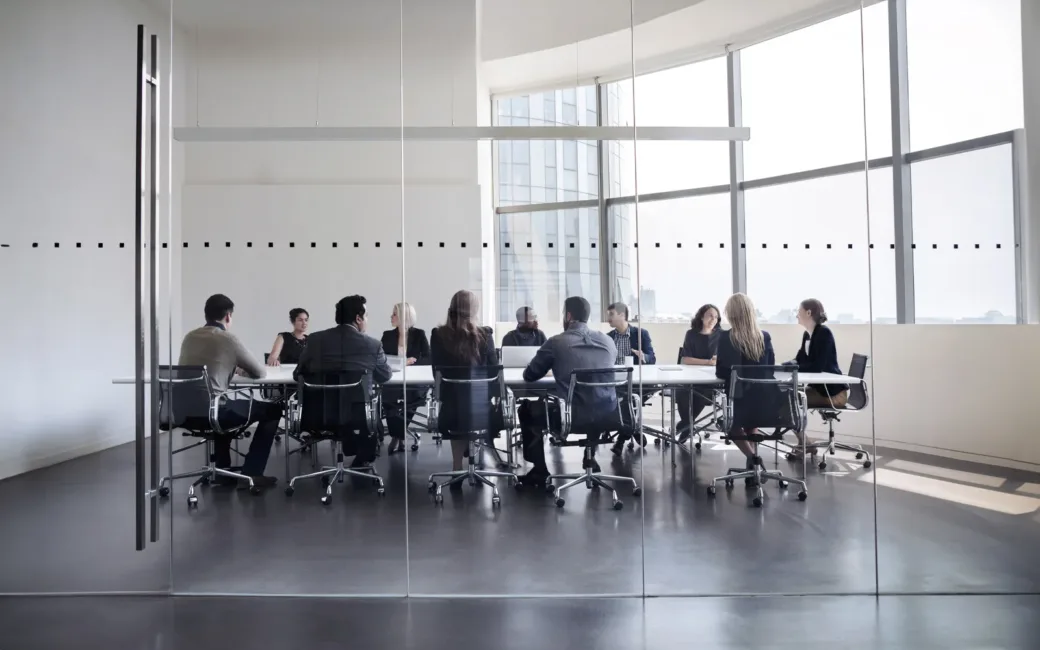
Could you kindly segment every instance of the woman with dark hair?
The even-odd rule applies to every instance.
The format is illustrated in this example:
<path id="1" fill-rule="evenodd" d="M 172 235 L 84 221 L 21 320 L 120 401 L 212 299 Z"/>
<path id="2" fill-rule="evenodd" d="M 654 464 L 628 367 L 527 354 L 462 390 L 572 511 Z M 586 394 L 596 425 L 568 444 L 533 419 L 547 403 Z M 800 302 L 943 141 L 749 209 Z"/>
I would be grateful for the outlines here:
<path id="1" fill-rule="evenodd" d="M 797 314 L 797 321 L 806 330 L 802 338 L 802 342 L 795 359 L 800 372 L 842 374 L 838 362 L 835 339 L 831 330 L 826 326 L 827 316 L 822 303 L 816 299 L 806 299 L 801 302 Z M 849 393 L 849 386 L 840 384 L 819 384 L 806 386 L 807 404 L 809 408 L 842 408 L 846 405 Z M 801 453 L 802 434 L 798 433 L 799 445 L 794 449 L 796 455 Z"/>
<path id="2" fill-rule="evenodd" d="M 289 319 L 293 326 L 293 332 L 282 332 L 277 336 L 267 360 L 267 366 L 278 366 L 282 364 L 298 364 L 302 353 L 307 343 L 307 332 L 309 321 L 309 314 L 304 308 L 295 308 L 289 311 Z"/>
<path id="3" fill-rule="evenodd" d="M 439 367 L 457 367 L 497 365 L 497 357 L 492 329 L 478 325 L 479 302 L 474 293 L 463 290 L 457 292 L 451 299 L 445 324 L 432 330 L 430 339 L 431 361 L 435 371 Z M 463 470 L 463 459 L 469 444 L 464 440 L 452 440 L 453 471 Z M 442 418 L 448 414 L 442 413 Z"/>
<path id="4" fill-rule="evenodd" d="M 705 304 L 699 308 L 691 322 L 691 328 L 686 334 L 681 353 L 681 364 L 688 365 L 715 366 L 721 323 L 719 308 L 711 304 Z M 695 389 L 691 392 L 685 390 L 677 392 L 676 398 L 679 410 L 680 421 L 678 425 L 679 440 L 684 441 L 689 438 L 692 425 L 698 418 L 705 407 L 712 403 L 714 391 L 710 389 Z"/>

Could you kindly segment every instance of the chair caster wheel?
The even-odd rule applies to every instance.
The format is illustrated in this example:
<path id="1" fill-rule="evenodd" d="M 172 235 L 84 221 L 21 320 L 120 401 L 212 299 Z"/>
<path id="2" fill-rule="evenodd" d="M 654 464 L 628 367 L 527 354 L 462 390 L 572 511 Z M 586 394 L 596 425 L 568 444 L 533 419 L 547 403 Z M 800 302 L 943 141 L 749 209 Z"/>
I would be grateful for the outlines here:
<path id="1" fill-rule="evenodd" d="M 724 481 L 725 487 L 728 490 L 732 490 L 734 487 L 734 483 L 731 479 L 727 479 Z"/>
<path id="2" fill-rule="evenodd" d="M 619 511 L 623 509 L 623 502 L 619 500 L 619 501 L 614 502 L 612 507 L 614 511 Z"/>
<path id="3" fill-rule="evenodd" d="M 661 445 L 661 441 L 659 438 L 655 438 L 653 444 L 658 447 Z"/>
<path id="4" fill-rule="evenodd" d="M 834 455 L 835 454 L 835 450 L 831 449 L 830 448 L 829 453 L 830 455 Z"/>
<path id="5" fill-rule="evenodd" d="M 867 460 L 868 461 L 865 461 L 863 465 L 864 469 L 868 469 L 870 468 L 872 464 L 871 461 Z"/>
<path id="6" fill-rule="evenodd" d="M 730 445 L 733 443 L 728 439 L 727 438 L 724 442 L 725 445 Z"/>
<path id="7" fill-rule="evenodd" d="M 763 501 L 761 497 L 755 497 L 753 498 L 752 503 L 754 507 L 760 507 L 763 505 Z"/>
<path id="8" fill-rule="evenodd" d="M 710 484 L 707 488 L 707 492 L 710 498 L 715 496 L 717 491 L 715 486 Z"/>
<path id="9" fill-rule="evenodd" d="M 201 486 L 208 486 L 211 484 L 211 480 L 209 476 L 205 476 L 200 478 L 199 482 Z"/>
<path id="10" fill-rule="evenodd" d="M 709 432 L 705 432 L 704 434 L 703 432 L 703 437 L 705 440 L 710 439 L 711 433 Z"/>
<path id="11" fill-rule="evenodd" d="M 798 499 L 801 501 L 805 501 L 807 498 L 807 493 L 803 490 L 804 491 L 800 491 L 798 495 Z"/>
<path id="12" fill-rule="evenodd" d="M 324 505 L 328 505 L 332 502 L 330 498 L 327 494 L 326 496 L 321 497 L 320 502 Z"/>
<path id="13" fill-rule="evenodd" d="M 642 491 L 640 487 L 637 487 L 633 489 L 632 494 L 634 497 L 638 497 L 641 495 Z"/>
<path id="14" fill-rule="evenodd" d="M 635 447 L 635 446 L 634 442 L 629 442 L 627 446 L 627 447 L 629 451 L 633 451 Z"/>
<path id="15" fill-rule="evenodd" d="M 376 492 L 378 496 L 383 497 L 385 496 L 385 488 L 381 487 L 379 488 L 378 488 Z"/>
<path id="16" fill-rule="evenodd" d="M 159 488 L 158 492 L 159 496 L 164 498 L 169 496 L 170 492 L 170 488 L 165 486 Z"/>
<path id="17" fill-rule="evenodd" d="M 198 498 L 194 496 L 189 496 L 187 499 L 188 509 L 197 509 L 198 505 Z"/>
<path id="18" fill-rule="evenodd" d="M 253 486 L 249 488 L 250 494 L 255 496 L 260 495 L 262 491 L 260 487 L 253 485 L 255 486 Z"/>
<path id="19" fill-rule="evenodd" d="M 435 494 L 434 497 L 434 503 L 440 506 L 443 502 L 443 495 L 441 494 Z"/>
<path id="20" fill-rule="evenodd" d="M 282 436 L 280 435 L 276 435 L 274 438 L 274 442 L 276 443 L 280 443 L 282 439 Z"/>
<path id="21" fill-rule="evenodd" d="M 501 502 L 500 497 L 493 497 L 491 501 L 493 509 L 499 507 Z"/>
<path id="22" fill-rule="evenodd" d="M 863 453 L 856 453 L 854 457 L 858 460 L 863 458 Z"/>
<path id="23" fill-rule="evenodd" d="M 561 508 L 565 505 L 565 501 L 563 498 L 559 498 L 557 497 L 554 501 L 554 503 L 557 508 Z"/>
<path id="24" fill-rule="evenodd" d="M 796 459 L 795 455 L 791 453 L 787 453 L 786 455 L 785 453 L 785 459 L 789 461 L 793 461 Z"/>
<path id="25" fill-rule="evenodd" d="M 428 483 L 428 491 L 433 492 L 436 488 L 436 484 L 433 480 Z"/>
<path id="26" fill-rule="evenodd" d="M 828 464 L 824 461 L 822 461 L 818 464 L 818 468 L 821 470 L 822 470 L 826 469 L 827 465 Z"/>
<path id="27" fill-rule="evenodd" d="M 788 487 L 788 482 L 783 480 L 778 481 L 778 486 L 780 489 L 784 489 Z"/>
<path id="28" fill-rule="evenodd" d="M 291 486 L 285 488 L 285 495 L 289 497 L 293 496 L 295 491 L 293 487 Z"/>
<path id="29" fill-rule="evenodd" d="M 418 451 L 419 449 L 419 445 L 420 444 L 416 443 L 411 446 L 411 451 Z"/>
<path id="30" fill-rule="evenodd" d="M 702 447 L 702 443 L 701 442 L 697 442 L 696 444 L 695 442 L 694 448 L 698 451 L 700 451 Z"/>
<path id="31" fill-rule="evenodd" d="M 522 491 L 524 487 L 523 483 L 518 480 L 510 478 L 510 482 L 512 483 L 512 487 L 516 490 L 518 491 Z"/>
<path id="32" fill-rule="evenodd" d="M 556 490 L 555 486 L 551 485 L 546 485 L 545 489 L 546 493 L 550 495 L 550 496 L 555 495 Z"/>

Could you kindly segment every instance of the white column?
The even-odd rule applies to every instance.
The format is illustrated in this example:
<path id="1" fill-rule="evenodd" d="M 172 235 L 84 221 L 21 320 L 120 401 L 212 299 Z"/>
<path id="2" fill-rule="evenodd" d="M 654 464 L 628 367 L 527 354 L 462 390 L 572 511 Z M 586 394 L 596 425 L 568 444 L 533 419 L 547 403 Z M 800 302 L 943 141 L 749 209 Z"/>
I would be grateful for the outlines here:
<path id="1" fill-rule="evenodd" d="M 1021 247 L 1024 323 L 1040 323 L 1040 0 L 1022 0 L 1021 9 L 1023 62 L 1025 146 L 1025 166 L 1021 169 L 1019 194 L 1021 221 L 1020 238 Z"/>

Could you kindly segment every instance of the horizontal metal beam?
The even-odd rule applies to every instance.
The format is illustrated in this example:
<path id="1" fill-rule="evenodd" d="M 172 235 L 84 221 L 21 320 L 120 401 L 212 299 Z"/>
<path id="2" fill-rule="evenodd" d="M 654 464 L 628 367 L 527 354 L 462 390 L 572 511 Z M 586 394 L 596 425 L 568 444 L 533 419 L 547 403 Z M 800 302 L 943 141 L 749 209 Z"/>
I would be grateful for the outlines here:
<path id="1" fill-rule="evenodd" d="M 630 126 L 438 126 L 428 127 L 407 126 L 402 127 L 178 127 L 173 130 L 175 140 L 183 142 L 306 142 L 329 141 L 464 141 L 489 140 L 559 140 L 630 141 L 635 138 L 635 130 Z M 712 127 L 647 126 L 639 127 L 638 140 L 689 141 L 744 141 L 750 138 L 750 128 Z"/>
<path id="2" fill-rule="evenodd" d="M 669 200 L 674 200 L 686 198 L 719 194 L 724 194 L 730 192 L 730 184 L 719 185 L 644 194 L 639 195 L 639 203 Z M 635 197 L 631 195 L 619 197 L 609 198 L 606 201 L 607 207 L 615 205 L 631 204 L 635 202 Z"/>
<path id="3" fill-rule="evenodd" d="M 586 200 L 533 204 L 526 204 L 506 206 L 500 206 L 494 211 L 498 214 L 525 213 L 561 210 L 594 207 L 598 208 L 599 203 L 598 199 L 588 199 Z"/>
<path id="4" fill-rule="evenodd" d="M 913 163 L 996 146 L 1014 143 L 1015 131 L 1007 131 L 926 149 L 907 153 L 905 159 L 907 163 Z"/>
<path id="5" fill-rule="evenodd" d="M 864 162 L 854 162 L 787 174 L 746 181 L 741 184 L 741 188 L 745 190 L 809 180 L 858 172 L 863 172 Z M 868 161 L 869 170 L 888 167 L 892 165 L 892 157 L 875 158 Z"/>

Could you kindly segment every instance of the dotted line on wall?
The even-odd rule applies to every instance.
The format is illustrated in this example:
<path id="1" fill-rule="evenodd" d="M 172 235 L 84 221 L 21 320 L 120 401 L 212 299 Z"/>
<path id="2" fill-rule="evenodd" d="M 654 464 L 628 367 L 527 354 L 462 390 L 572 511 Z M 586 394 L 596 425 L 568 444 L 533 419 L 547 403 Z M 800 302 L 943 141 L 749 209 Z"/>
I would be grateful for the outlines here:
<path id="1" fill-rule="evenodd" d="M 825 249 L 846 248 L 850 250 L 857 248 L 862 248 L 862 245 L 846 244 L 784 244 L 773 244 L 774 249 L 779 248 L 786 250 L 791 248 L 818 249 Z M 1001 243 L 989 244 L 974 243 L 962 245 L 964 249 L 1005 248 Z M 522 246 L 528 250 L 537 247 L 531 242 L 503 242 L 501 247 L 508 249 Z M 924 246 L 936 250 L 940 248 L 958 250 L 962 248 L 960 243 L 938 245 L 933 243 L 929 246 Z M 700 242 L 693 244 L 687 244 L 689 248 L 695 247 L 701 249 L 708 247 L 714 248 L 717 244 Z M 206 241 L 201 243 L 201 248 L 220 248 L 219 244 Z M 430 243 L 430 247 L 445 248 L 450 246 L 445 242 Z M 657 249 L 664 247 L 670 247 L 671 243 L 654 242 L 652 246 Z M 48 246 L 34 241 L 30 247 L 34 249 Z M 84 247 L 83 242 L 75 242 L 69 246 L 79 249 Z M 113 246 L 121 249 L 126 248 L 126 242 L 119 242 Z M 232 242 L 223 242 L 223 248 L 231 248 L 235 247 Z M 684 246 L 684 242 L 675 242 L 674 247 L 681 250 Z M 266 242 L 266 248 L 276 248 L 276 242 Z M 741 242 L 740 248 L 744 249 L 756 246 Z M 318 242 L 309 242 L 309 248 L 314 249 L 319 246 Z M 245 248 L 254 248 L 254 242 L 244 242 Z M 332 248 L 339 248 L 339 242 L 328 242 Z M 100 249 L 105 248 L 105 242 L 97 242 L 96 247 Z M 361 248 L 361 242 L 352 242 L 352 248 Z M 546 244 L 548 249 L 557 248 L 553 241 Z M 597 249 L 597 242 L 589 242 L 589 248 Z M 52 246 L 56 249 L 62 246 L 61 242 L 53 242 Z M 723 249 L 727 248 L 726 243 L 717 243 L 718 248 Z M 11 249 L 11 244 L 0 244 L 0 248 Z M 186 249 L 191 247 L 189 242 L 182 242 L 182 247 Z M 381 248 L 383 242 L 373 242 L 375 248 Z M 288 242 L 288 248 L 296 248 L 296 242 Z M 760 247 L 767 250 L 771 244 L 761 243 Z M 577 247 L 576 243 L 570 242 L 567 247 L 573 249 Z M 610 246 L 616 250 L 620 245 L 614 241 Z M 489 243 L 483 242 L 480 246 L 485 249 L 490 247 Z M 467 248 L 467 242 L 460 242 L 459 248 Z M 416 247 L 423 248 L 425 242 L 416 242 Z M 639 242 L 634 242 L 630 245 L 634 248 L 639 248 Z M 871 243 L 867 247 L 874 250 L 878 245 Z M 887 248 L 894 250 L 896 244 L 890 243 Z M 396 248 L 403 248 L 402 242 L 396 242 Z M 919 244 L 913 243 L 910 248 L 919 249 Z M 161 247 L 166 250 L 169 244 L 164 242 Z M 1012 246 L 1018 249 L 1019 243 Z M 196 242 L 194 247 L 198 247 L 200 243 Z M 262 247 L 263 241 L 256 245 Z M 305 247 L 302 242 L 300 247 Z M 450 244 L 453 249 L 455 244 Z M 327 244 L 323 242 L 322 247 Z"/>

